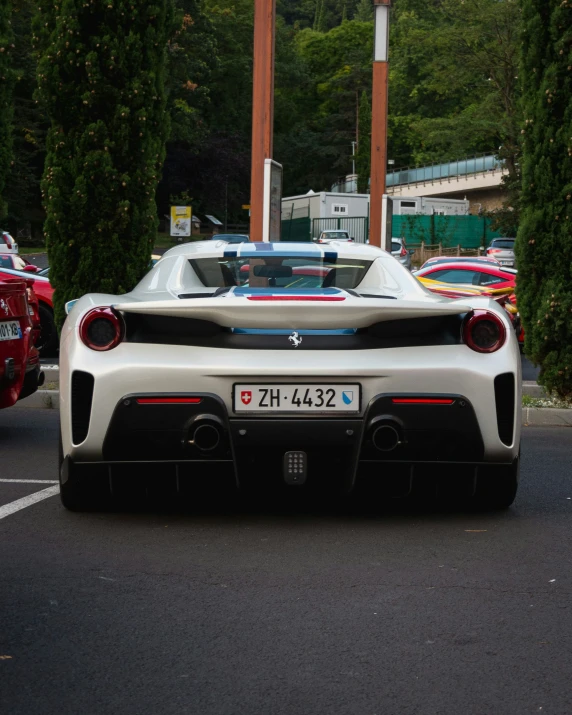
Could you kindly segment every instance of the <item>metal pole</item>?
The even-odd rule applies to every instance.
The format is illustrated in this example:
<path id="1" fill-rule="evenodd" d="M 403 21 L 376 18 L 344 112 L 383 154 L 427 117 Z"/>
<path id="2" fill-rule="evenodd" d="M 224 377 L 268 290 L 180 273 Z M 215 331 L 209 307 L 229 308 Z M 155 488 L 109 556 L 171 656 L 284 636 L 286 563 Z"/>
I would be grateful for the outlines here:
<path id="1" fill-rule="evenodd" d="M 375 50 L 373 66 L 371 154 L 370 224 L 370 244 L 381 248 L 382 224 L 382 198 L 386 191 L 387 159 L 388 99 L 388 16 L 391 0 L 374 0 L 376 16 L 375 31 L 376 35 L 374 41 Z M 384 17 L 379 13 L 385 13 Z"/>
<path id="2" fill-rule="evenodd" d="M 274 60 L 276 0 L 254 0 L 254 36 L 253 83 L 252 141 L 250 241 L 262 242 L 263 236 L 264 161 L 273 157 L 274 83 Z"/>

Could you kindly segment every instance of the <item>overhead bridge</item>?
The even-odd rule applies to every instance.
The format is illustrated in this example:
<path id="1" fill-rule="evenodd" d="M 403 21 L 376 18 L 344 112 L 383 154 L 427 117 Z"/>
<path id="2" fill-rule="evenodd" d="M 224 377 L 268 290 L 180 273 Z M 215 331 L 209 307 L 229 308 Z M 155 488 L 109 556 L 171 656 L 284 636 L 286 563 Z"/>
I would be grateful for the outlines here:
<path id="1" fill-rule="evenodd" d="M 433 164 L 421 167 L 404 167 L 387 174 L 387 193 L 394 196 L 450 196 L 462 194 L 461 198 L 475 192 L 495 193 L 494 189 L 500 189 L 504 175 L 508 173 L 502 161 L 494 153 L 469 156 L 458 160 L 437 164 Z M 355 193 L 357 189 L 357 177 L 350 176 L 335 183 L 331 191 L 342 193 Z"/>

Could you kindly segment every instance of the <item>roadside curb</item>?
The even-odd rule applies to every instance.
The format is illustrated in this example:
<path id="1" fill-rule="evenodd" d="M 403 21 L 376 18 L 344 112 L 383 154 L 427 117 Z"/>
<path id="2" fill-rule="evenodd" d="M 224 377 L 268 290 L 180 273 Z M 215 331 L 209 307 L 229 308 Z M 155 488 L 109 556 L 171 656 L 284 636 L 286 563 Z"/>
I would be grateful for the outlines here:
<path id="1" fill-rule="evenodd" d="M 523 426 L 559 426 L 572 427 L 572 409 L 538 408 L 522 408 L 522 415 Z M 17 403 L 14 408 L 45 409 L 59 409 L 59 391 L 55 390 L 39 390 L 29 397 Z"/>
<path id="2" fill-rule="evenodd" d="M 522 394 L 534 398 L 542 398 L 546 397 L 546 394 L 544 388 L 536 383 L 531 381 L 524 381 L 522 387 Z"/>
<path id="3" fill-rule="evenodd" d="M 572 409 L 540 408 L 523 408 L 523 426 L 563 426 L 572 427 Z"/>

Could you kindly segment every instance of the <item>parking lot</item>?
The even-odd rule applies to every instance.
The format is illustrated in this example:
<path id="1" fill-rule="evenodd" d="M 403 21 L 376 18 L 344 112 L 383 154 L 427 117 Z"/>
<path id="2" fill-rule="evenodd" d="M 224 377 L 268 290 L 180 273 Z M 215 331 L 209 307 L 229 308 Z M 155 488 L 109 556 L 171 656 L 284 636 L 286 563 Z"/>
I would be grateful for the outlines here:
<path id="1" fill-rule="evenodd" d="M 501 514 L 439 513 L 406 505 L 364 509 L 243 506 L 218 511 L 191 504 L 176 512 L 143 511 L 79 514 L 64 512 L 55 493 L 58 415 L 55 411 L 7 410 L 0 413 L 0 542 L 1 562 L 0 712 L 16 715 L 95 713 L 227 714 L 386 713 L 571 713 L 569 670 L 572 646 L 571 572 L 572 494 L 569 467 L 572 431 L 529 429 L 524 432 L 522 487 L 514 509 Z"/>

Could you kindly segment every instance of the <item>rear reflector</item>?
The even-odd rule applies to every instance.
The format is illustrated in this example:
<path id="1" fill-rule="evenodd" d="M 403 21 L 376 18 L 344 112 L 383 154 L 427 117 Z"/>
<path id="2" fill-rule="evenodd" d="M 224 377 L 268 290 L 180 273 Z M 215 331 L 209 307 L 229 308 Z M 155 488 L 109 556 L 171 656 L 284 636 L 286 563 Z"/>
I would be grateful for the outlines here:
<path id="1" fill-rule="evenodd" d="M 248 296 L 247 299 L 254 301 L 294 301 L 317 302 L 335 302 L 344 301 L 346 297 L 340 296 L 306 296 L 294 295 L 290 296 L 284 295 L 266 295 L 262 296 Z"/>
<path id="2" fill-rule="evenodd" d="M 392 400 L 393 404 L 415 404 L 438 405 L 452 405 L 455 400 L 448 398 L 393 398 Z"/>
<path id="3" fill-rule="evenodd" d="M 137 404 L 199 404 L 202 402 L 202 398 L 196 397 L 153 397 L 149 398 L 137 398 Z"/>

